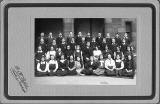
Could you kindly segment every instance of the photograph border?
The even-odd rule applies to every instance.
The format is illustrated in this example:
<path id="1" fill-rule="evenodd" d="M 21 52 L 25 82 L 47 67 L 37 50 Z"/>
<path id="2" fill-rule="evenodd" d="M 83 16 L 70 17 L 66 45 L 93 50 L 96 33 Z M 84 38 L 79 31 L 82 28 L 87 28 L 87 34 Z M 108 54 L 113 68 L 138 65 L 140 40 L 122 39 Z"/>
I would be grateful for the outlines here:
<path id="1" fill-rule="evenodd" d="M 156 10 L 154 5 L 150 3 L 8 3 L 8 4 L 4 6 L 4 48 L 5 46 L 4 51 L 4 94 L 7 99 L 12 100 L 150 100 L 154 98 L 156 90 L 156 51 Z M 76 7 L 74 8 L 79 7 L 147 7 L 151 8 L 152 12 L 152 92 L 150 96 L 10 96 L 8 93 L 8 9 L 12 7 Z"/>

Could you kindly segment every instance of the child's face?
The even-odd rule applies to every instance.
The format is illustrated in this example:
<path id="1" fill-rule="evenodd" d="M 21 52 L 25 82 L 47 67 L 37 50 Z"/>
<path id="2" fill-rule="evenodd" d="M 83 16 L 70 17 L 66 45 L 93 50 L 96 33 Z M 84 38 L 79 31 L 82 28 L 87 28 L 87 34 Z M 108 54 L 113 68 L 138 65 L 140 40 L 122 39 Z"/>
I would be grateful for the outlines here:
<path id="1" fill-rule="evenodd" d="M 74 38 L 73 37 L 71 41 L 74 42 L 75 42 Z"/>
<path id="2" fill-rule="evenodd" d="M 124 38 L 122 41 L 124 44 L 126 42 Z"/>
<path id="3" fill-rule="evenodd" d="M 52 35 L 52 33 L 49 33 L 50 38 Z"/>
<path id="4" fill-rule="evenodd" d="M 81 46 L 77 45 L 76 49 L 80 49 L 80 47 Z"/>
<path id="5" fill-rule="evenodd" d="M 105 49 L 108 50 L 108 46 L 106 44 Z"/>
<path id="6" fill-rule="evenodd" d="M 62 33 L 61 34 L 60 32 L 59 37 L 62 37 Z"/>
<path id="7" fill-rule="evenodd" d="M 40 42 L 41 43 L 43 44 L 44 43 L 44 39 L 41 39 Z"/>
<path id="8" fill-rule="evenodd" d="M 77 57 L 77 61 L 80 61 L 80 57 Z"/>
<path id="9" fill-rule="evenodd" d="M 134 49 L 132 46 L 131 48 L 132 52 Z"/>
<path id="10" fill-rule="evenodd" d="M 68 51 L 70 48 L 70 46 L 67 46 Z"/>
<path id="11" fill-rule="evenodd" d="M 129 54 L 128 59 L 129 60 L 133 59 L 132 58 Z"/>
<path id="12" fill-rule="evenodd" d="M 126 38 L 128 36 L 126 32 L 124 35 Z"/>
<path id="13" fill-rule="evenodd" d="M 88 33 L 87 36 L 90 37 L 90 33 Z"/>
<path id="14" fill-rule="evenodd" d="M 63 37 L 62 42 L 65 42 L 65 39 Z"/>
<path id="15" fill-rule="evenodd" d="M 117 39 L 119 36 L 119 34 L 116 34 Z"/>
<path id="16" fill-rule="evenodd" d="M 71 31 L 69 35 L 71 38 L 73 35 L 73 33 Z"/>
<path id="17" fill-rule="evenodd" d="M 95 59 L 91 56 L 90 59 L 92 61 Z"/>
<path id="18" fill-rule="evenodd" d="M 120 59 L 120 56 L 118 54 L 116 58 L 119 59 Z"/>
<path id="19" fill-rule="evenodd" d="M 46 59 L 43 57 L 42 56 L 41 61 L 44 61 Z"/>
<path id="20" fill-rule="evenodd" d="M 104 43 L 106 43 L 106 39 L 104 37 L 103 42 Z"/>
<path id="21" fill-rule="evenodd" d="M 130 47 L 127 47 L 127 50 L 130 51 Z"/>
<path id="22" fill-rule="evenodd" d="M 98 50 L 98 47 L 96 47 L 96 50 Z"/>
<path id="23" fill-rule="evenodd" d="M 61 52 L 61 48 L 59 48 L 58 51 Z"/>
<path id="24" fill-rule="evenodd" d="M 38 50 L 42 50 L 41 45 L 40 47 L 39 45 Z"/>
<path id="25" fill-rule="evenodd" d="M 57 41 L 53 40 L 53 44 L 56 44 L 56 42 Z"/>
<path id="26" fill-rule="evenodd" d="M 98 37 L 101 37 L 101 33 L 98 33 Z"/>
<path id="27" fill-rule="evenodd" d="M 92 41 L 95 42 L 95 38 L 92 38 Z"/>
<path id="28" fill-rule="evenodd" d="M 109 59 L 111 59 L 111 55 L 109 53 L 108 58 Z"/>
<path id="29" fill-rule="evenodd" d="M 109 37 L 110 37 L 110 34 L 108 32 L 106 36 Z"/>
<path id="30" fill-rule="evenodd" d="M 78 36 L 81 36 L 83 34 L 80 32 L 79 31 Z"/>
<path id="31" fill-rule="evenodd" d="M 83 43 L 85 40 L 84 36 L 82 39 Z"/>
<path id="32" fill-rule="evenodd" d="M 51 60 L 54 60 L 54 56 L 51 56 Z"/>
<path id="33" fill-rule="evenodd" d="M 115 43 L 115 39 L 112 39 L 112 42 Z"/>
<path id="34" fill-rule="evenodd" d="M 103 59 L 103 55 L 100 55 L 100 59 L 102 60 Z"/>
<path id="35" fill-rule="evenodd" d="M 87 42 L 87 46 L 90 46 L 90 42 Z"/>
<path id="36" fill-rule="evenodd" d="M 64 55 L 63 56 L 62 54 L 61 59 L 64 60 Z"/>
<path id="37" fill-rule="evenodd" d="M 51 47 L 51 51 L 55 50 L 53 49 L 55 48 Z"/>
<path id="38" fill-rule="evenodd" d="M 44 37 L 44 33 L 41 33 L 40 36 L 43 37 Z"/>
<path id="39" fill-rule="evenodd" d="M 70 60 L 73 60 L 73 56 L 70 56 Z"/>
<path id="40" fill-rule="evenodd" d="M 120 51 L 120 49 L 121 48 L 117 47 L 117 51 Z"/>

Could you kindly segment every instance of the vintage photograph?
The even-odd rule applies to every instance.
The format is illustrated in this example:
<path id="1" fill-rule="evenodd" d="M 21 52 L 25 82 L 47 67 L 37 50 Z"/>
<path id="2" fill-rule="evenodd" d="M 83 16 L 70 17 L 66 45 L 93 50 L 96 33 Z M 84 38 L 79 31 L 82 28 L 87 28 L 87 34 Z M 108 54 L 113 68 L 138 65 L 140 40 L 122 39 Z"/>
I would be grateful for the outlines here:
<path id="1" fill-rule="evenodd" d="M 137 32 L 136 28 L 137 24 L 136 22 L 136 18 L 35 18 L 35 77 L 54 77 L 52 76 L 61 77 L 73 76 L 76 77 L 81 76 L 86 77 L 84 76 L 91 77 L 104 77 L 109 78 L 132 79 L 136 79 L 136 42 Z"/>

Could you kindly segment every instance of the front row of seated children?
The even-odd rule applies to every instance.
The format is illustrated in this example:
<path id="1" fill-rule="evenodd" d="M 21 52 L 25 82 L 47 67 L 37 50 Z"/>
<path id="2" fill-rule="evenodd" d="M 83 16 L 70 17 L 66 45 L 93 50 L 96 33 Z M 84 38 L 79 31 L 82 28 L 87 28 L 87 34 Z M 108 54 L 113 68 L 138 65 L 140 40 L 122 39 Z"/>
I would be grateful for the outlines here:
<path id="1" fill-rule="evenodd" d="M 111 76 L 120 76 L 118 77 L 125 76 L 131 78 L 133 78 L 135 74 L 134 62 L 131 55 L 128 55 L 128 56 L 127 60 L 123 61 L 120 59 L 120 55 L 117 55 L 115 60 L 112 59 L 111 54 L 108 54 L 108 58 L 106 59 L 103 58 L 103 55 L 100 55 L 99 59 L 95 58 L 96 57 L 91 56 L 89 61 L 88 61 L 83 64 L 81 61 L 80 57 L 76 57 L 76 60 L 73 59 L 75 58 L 71 55 L 69 58 L 69 60 L 66 60 L 64 55 L 61 55 L 60 60 L 56 61 L 54 56 L 51 56 L 49 61 L 47 62 L 45 61 L 45 57 L 42 57 L 40 62 L 37 65 L 37 69 L 36 74 L 39 76 L 47 76 L 45 75 L 54 76 L 58 76 L 75 75 L 95 75 L 100 76 L 98 75 Z"/>

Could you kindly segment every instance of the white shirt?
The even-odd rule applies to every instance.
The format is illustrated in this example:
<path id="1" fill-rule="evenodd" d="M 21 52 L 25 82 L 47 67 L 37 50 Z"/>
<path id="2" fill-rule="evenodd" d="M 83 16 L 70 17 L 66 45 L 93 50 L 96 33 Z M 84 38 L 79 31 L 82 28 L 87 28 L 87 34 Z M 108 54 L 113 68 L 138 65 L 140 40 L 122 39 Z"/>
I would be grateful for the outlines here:
<path id="1" fill-rule="evenodd" d="M 56 55 L 56 51 L 48 51 L 46 55 L 46 58 L 49 59 L 51 55 L 55 56 Z"/>
<path id="2" fill-rule="evenodd" d="M 100 66 L 98 67 L 104 68 L 104 65 L 105 61 L 103 60 L 98 61 L 100 62 Z"/>
<path id="3" fill-rule="evenodd" d="M 101 50 L 94 50 L 93 53 L 94 56 L 100 56 L 102 54 Z"/>
<path id="4" fill-rule="evenodd" d="M 120 60 L 115 60 L 115 62 L 121 62 L 121 67 L 118 69 L 123 69 L 124 67 L 124 62 L 119 59 Z"/>
<path id="5" fill-rule="evenodd" d="M 41 62 L 37 64 L 37 71 L 42 72 L 46 72 L 47 70 L 47 62 L 43 61 L 45 62 Z M 40 67 L 40 64 L 45 64 L 46 62 L 46 66 L 45 70 L 42 71 Z"/>
<path id="6" fill-rule="evenodd" d="M 55 60 L 50 60 L 47 65 L 47 69 L 49 73 L 50 72 L 49 67 L 50 64 L 55 64 L 56 66 L 55 70 L 53 70 L 54 72 L 57 71 L 58 67 L 58 62 Z"/>
<path id="7" fill-rule="evenodd" d="M 75 66 L 78 70 L 79 69 L 82 67 L 80 62 L 79 61 L 75 61 Z"/>
<path id="8" fill-rule="evenodd" d="M 113 68 L 111 69 L 115 69 L 116 65 L 115 67 L 115 61 L 112 59 L 107 59 L 105 62 L 105 68 L 110 69 L 109 67 L 112 66 Z"/>

